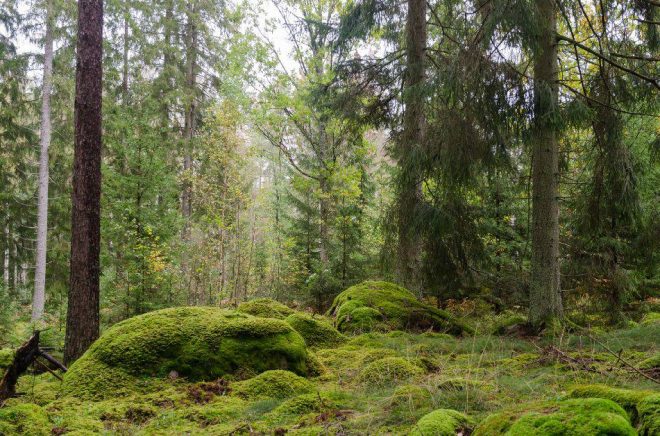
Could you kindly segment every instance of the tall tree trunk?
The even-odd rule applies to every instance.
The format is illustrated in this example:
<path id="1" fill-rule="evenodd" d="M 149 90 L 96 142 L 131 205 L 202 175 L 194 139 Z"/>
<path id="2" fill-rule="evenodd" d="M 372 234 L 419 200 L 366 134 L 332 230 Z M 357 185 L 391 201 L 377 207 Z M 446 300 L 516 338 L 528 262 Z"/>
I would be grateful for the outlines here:
<path id="1" fill-rule="evenodd" d="M 36 256 L 35 265 L 34 292 L 32 306 L 32 321 L 38 321 L 43 315 L 45 303 L 45 278 L 46 272 L 47 250 L 48 202 L 49 174 L 49 160 L 48 151 L 50 143 L 51 130 L 50 102 L 52 83 L 53 43 L 52 20 L 53 22 L 52 0 L 48 0 L 46 10 L 46 27 L 44 43 L 44 59 L 40 143 L 39 179 L 38 198 Z"/>
<path id="2" fill-rule="evenodd" d="M 558 158 L 559 154 L 556 127 L 557 108 L 558 102 L 556 28 L 556 5 L 554 0 L 535 0 L 539 32 L 534 55 L 534 124 L 532 168 L 532 256 L 530 290 L 530 322 L 535 328 L 540 328 L 563 316 L 563 311 L 560 290 L 559 231 L 559 177 Z"/>
<path id="3" fill-rule="evenodd" d="M 64 358 L 67 363 L 76 359 L 89 347 L 99 334 L 100 210 L 101 182 L 102 122 L 102 43 L 103 21 L 103 0 L 78 0 L 78 27 L 75 104 L 74 109 L 75 139 L 72 203 L 72 227 L 70 276 Z"/>
<path id="4" fill-rule="evenodd" d="M 186 104 L 184 122 L 184 160 L 183 164 L 184 178 L 184 183 L 182 195 L 182 211 L 185 221 L 183 233 L 184 241 L 190 238 L 190 222 L 192 211 L 192 188 L 190 179 L 192 168 L 192 151 L 195 126 L 196 104 L 195 98 L 196 84 L 196 79 L 197 35 L 197 31 L 195 23 L 195 10 L 194 1 L 188 4 L 188 11 L 186 37 L 186 85 L 187 89 Z"/>
<path id="5" fill-rule="evenodd" d="M 421 250 L 420 236 L 413 227 L 413 217 L 421 201 L 421 187 L 414 156 L 422 149 L 425 133 L 425 120 L 422 90 L 425 78 L 425 50 L 427 35 L 426 0 L 408 0 L 408 12 L 406 26 L 406 48 L 407 64 L 404 82 L 404 91 L 403 100 L 405 104 L 403 123 L 403 132 L 399 145 L 400 187 L 399 185 L 398 204 L 399 208 L 398 233 L 399 277 L 405 285 L 412 288 L 418 288 Z"/>

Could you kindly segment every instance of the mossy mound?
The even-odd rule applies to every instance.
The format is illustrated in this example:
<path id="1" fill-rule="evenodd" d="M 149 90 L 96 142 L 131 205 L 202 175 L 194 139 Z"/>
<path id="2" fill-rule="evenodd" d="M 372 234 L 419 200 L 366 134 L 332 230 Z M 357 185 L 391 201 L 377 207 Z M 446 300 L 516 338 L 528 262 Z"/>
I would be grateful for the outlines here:
<path id="1" fill-rule="evenodd" d="M 312 347 L 321 347 L 328 348 L 345 342 L 346 338 L 329 323 L 320 319 L 315 318 L 309 315 L 300 313 L 293 313 L 284 320 L 305 339 L 307 346 Z"/>
<path id="2" fill-rule="evenodd" d="M 638 364 L 639 369 L 648 370 L 658 370 L 659 373 L 660 371 L 660 353 L 658 353 L 651 357 L 642 361 Z"/>
<path id="3" fill-rule="evenodd" d="M 312 382 L 289 371 L 281 370 L 271 370 L 260 374 L 252 378 L 232 385 L 233 392 L 240 397 L 253 400 L 257 399 L 274 398 L 288 398 L 297 395 L 313 392 L 315 388 Z"/>
<path id="4" fill-rule="evenodd" d="M 41 407 L 34 404 L 28 404 L 26 403 L 4 408 L 0 408 L 0 435 L 19 434 L 24 434 L 33 436 L 46 435 L 50 435 L 54 427 L 50 422 L 47 414 Z"/>
<path id="5" fill-rule="evenodd" d="M 285 401 L 270 412 L 270 417 L 271 421 L 276 421 L 290 417 L 296 417 L 312 413 L 319 413 L 327 409 L 331 409 L 336 407 L 336 403 L 331 399 L 321 395 L 320 393 L 309 393 L 296 396 Z"/>
<path id="6" fill-rule="evenodd" d="M 660 394 L 654 394 L 646 397 L 637 404 L 638 417 L 639 423 L 639 436 L 649 436 L 660 435 Z"/>
<path id="7" fill-rule="evenodd" d="M 523 325 L 527 323 L 527 319 L 524 315 L 518 314 L 507 314 L 497 318 L 493 324 L 492 329 L 492 334 L 500 335 L 507 334 L 516 329 L 517 326 Z"/>
<path id="8" fill-rule="evenodd" d="M 365 367 L 359 372 L 358 381 L 369 387 L 380 387 L 393 385 L 410 380 L 416 376 L 421 375 L 424 371 L 420 367 L 401 357 L 388 357 L 374 361 Z"/>
<path id="9" fill-rule="evenodd" d="M 309 358 L 303 338 L 285 322 L 277 319 L 256 318 L 246 314 L 214 308 L 188 307 L 166 309 L 145 314 L 118 323 L 102 335 L 79 360 L 74 363 L 65 375 L 62 390 L 64 394 L 89 398 L 99 398 L 139 390 L 140 384 L 155 383 L 173 371 L 191 380 L 213 380 L 228 374 L 244 377 L 275 369 L 286 369 L 302 375 L 310 374 Z"/>
<path id="10" fill-rule="evenodd" d="M 412 410 L 418 410 L 428 408 L 433 404 L 433 397 L 429 390 L 417 385 L 402 385 L 397 387 L 394 391 L 390 401 L 390 407 L 395 410 L 405 409 Z"/>
<path id="11" fill-rule="evenodd" d="M 431 330 L 440 331 L 445 331 L 457 334 L 465 332 L 472 332 L 472 329 L 456 320 L 448 313 L 421 302 L 409 291 L 392 283 L 379 281 L 367 281 L 344 290 L 336 297 L 328 313 L 334 317 L 336 325 L 339 331 L 351 333 L 400 330 L 423 331 Z"/>
<path id="12" fill-rule="evenodd" d="M 653 394 L 653 391 L 623 389 L 619 388 L 615 388 L 605 385 L 583 385 L 573 388 L 568 395 L 571 398 L 598 398 L 611 400 L 623 408 L 628 414 L 632 423 L 637 423 L 639 415 L 637 405 L 645 398 Z"/>
<path id="13" fill-rule="evenodd" d="M 524 404 L 512 410 L 489 416 L 475 429 L 473 436 L 507 435 L 511 436 L 584 435 L 633 436 L 638 435 L 628 420 L 627 413 L 617 404 L 611 400 L 596 398 L 585 398 L 583 399 L 573 399 L 557 402 L 545 402 Z"/>
<path id="14" fill-rule="evenodd" d="M 258 298 L 244 302 L 239 305 L 236 310 L 239 312 L 259 317 L 283 319 L 295 312 L 293 309 L 279 302 L 269 298 Z"/>
<path id="15" fill-rule="evenodd" d="M 411 433 L 412 435 L 421 436 L 431 435 L 438 436 L 454 436 L 458 434 L 465 434 L 464 430 L 470 429 L 473 425 L 472 421 L 465 415 L 457 411 L 449 409 L 440 409 L 429 413 L 421 418 L 417 423 Z"/>
<path id="16" fill-rule="evenodd" d="M 645 326 L 649 325 L 660 324 L 660 312 L 648 312 L 650 313 L 645 314 L 641 320 L 640 320 L 639 324 Z"/>

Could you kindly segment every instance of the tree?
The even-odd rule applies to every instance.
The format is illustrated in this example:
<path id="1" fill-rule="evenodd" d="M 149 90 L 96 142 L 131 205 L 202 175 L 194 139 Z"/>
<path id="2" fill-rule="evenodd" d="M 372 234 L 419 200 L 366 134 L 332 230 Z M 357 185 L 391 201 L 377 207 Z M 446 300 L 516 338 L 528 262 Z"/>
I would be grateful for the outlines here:
<path id="1" fill-rule="evenodd" d="M 70 275 L 64 356 L 65 362 L 71 362 L 81 355 L 99 335 L 100 211 L 101 183 L 102 121 L 102 66 L 103 0 L 78 0 L 78 32 L 76 64 L 76 91 L 74 108 L 75 142 L 73 174 Z"/>
<path id="2" fill-rule="evenodd" d="M 404 79 L 404 90 L 403 101 L 405 105 L 403 120 L 403 130 L 398 145 L 399 171 L 398 214 L 398 248 L 400 277 L 405 286 L 413 289 L 419 287 L 419 278 L 421 247 L 420 233 L 414 224 L 414 217 L 419 208 L 422 196 L 420 175 L 417 169 L 419 155 L 422 150 L 425 132 L 425 119 L 423 89 L 425 78 L 425 56 L 427 35 L 426 0 L 408 0 L 408 9 L 405 32 L 406 38 L 406 69 Z"/>
<path id="3" fill-rule="evenodd" d="M 47 0 L 45 22 L 44 55 L 41 120 L 40 154 L 39 165 L 39 180 L 36 255 L 33 302 L 32 307 L 32 321 L 38 321 L 42 316 L 44 311 L 47 250 L 48 224 L 48 199 L 49 173 L 48 152 L 51 135 L 51 120 L 50 107 L 52 80 L 53 56 L 53 9 L 52 0 Z"/>
<path id="4" fill-rule="evenodd" d="M 534 44 L 534 108 L 532 156 L 532 243 L 530 293 L 530 323 L 536 327 L 541 327 L 564 315 L 560 290 L 559 223 L 559 146 L 557 136 L 558 103 L 556 21 L 556 5 L 554 0 L 536 0 L 535 5 L 537 32 Z"/>

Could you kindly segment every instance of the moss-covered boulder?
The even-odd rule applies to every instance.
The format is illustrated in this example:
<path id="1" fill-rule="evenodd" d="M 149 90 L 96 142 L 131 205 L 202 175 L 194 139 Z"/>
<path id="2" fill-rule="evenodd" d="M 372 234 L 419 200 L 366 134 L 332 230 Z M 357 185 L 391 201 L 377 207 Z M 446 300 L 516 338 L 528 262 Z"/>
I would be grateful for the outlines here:
<path id="1" fill-rule="evenodd" d="M 65 375 L 62 390 L 65 395 L 91 398 L 108 396 L 134 391 L 144 383 L 151 383 L 173 373 L 191 380 L 211 380 L 230 374 L 240 378 L 275 369 L 285 369 L 301 375 L 310 374 L 309 357 L 304 340 L 291 326 L 281 320 L 254 317 L 246 314 L 215 308 L 185 307 L 160 310 L 135 317 L 121 322 L 108 329 L 70 369 Z"/>
<path id="2" fill-rule="evenodd" d="M 284 320 L 305 339 L 307 346 L 312 347 L 319 347 L 328 348 L 342 343 L 346 341 L 346 337 L 334 328 L 329 322 L 301 313 L 293 313 Z"/>
<path id="3" fill-rule="evenodd" d="M 424 331 L 430 330 L 450 332 L 456 334 L 473 331 L 469 327 L 463 324 L 448 313 L 420 301 L 409 291 L 392 283 L 379 281 L 367 281 L 344 290 L 336 297 L 328 313 L 333 317 L 339 331 L 351 333 L 359 333 L 371 331 L 384 331 L 401 330 Z"/>
<path id="4" fill-rule="evenodd" d="M 295 312 L 293 309 L 279 302 L 269 298 L 258 298 L 244 302 L 239 305 L 236 310 L 243 313 L 259 317 L 283 319 Z"/>
<path id="5" fill-rule="evenodd" d="M 653 391 L 643 390 L 634 390 L 618 388 L 614 388 L 606 385 L 598 384 L 592 385 L 582 385 L 574 387 L 569 393 L 567 397 L 574 398 L 599 398 L 611 400 L 619 405 L 627 412 L 632 423 L 637 424 L 639 415 L 638 405 L 642 400 L 655 393 Z"/>
<path id="6" fill-rule="evenodd" d="M 281 370 L 270 370 L 244 381 L 232 384 L 233 392 L 240 397 L 253 400 L 257 399 L 272 398 L 286 398 L 302 394 L 313 392 L 315 388 L 312 382 L 289 371 Z"/>
<path id="7" fill-rule="evenodd" d="M 381 387 L 394 385 L 411 380 L 415 377 L 424 373 L 423 369 L 404 358 L 398 357 L 387 357 L 375 361 L 365 366 L 360 372 L 358 376 L 358 381 L 369 387 Z"/>
<path id="8" fill-rule="evenodd" d="M 654 394 L 646 397 L 637 404 L 639 427 L 639 436 L 651 436 L 660 435 L 660 394 Z"/>
<path id="9" fill-rule="evenodd" d="M 458 434 L 465 434 L 467 430 L 471 429 L 473 425 L 472 421 L 465 415 L 457 411 L 449 409 L 440 409 L 429 413 L 421 418 L 416 424 L 411 433 L 412 435 L 419 436 L 433 435 L 436 436 L 454 436 Z"/>
<path id="10" fill-rule="evenodd" d="M 489 416 L 474 430 L 473 436 L 486 436 L 497 435 L 520 436 L 577 435 L 637 436 L 637 433 L 630 423 L 626 413 L 621 406 L 610 400 L 597 398 L 586 398 L 582 399 L 573 399 L 556 402 L 544 402 L 523 404 L 514 409 Z"/>
<path id="11" fill-rule="evenodd" d="M 55 426 L 49 422 L 47 413 L 38 405 L 26 403 L 15 405 L 10 407 L 0 408 L 0 435 L 24 434 L 33 436 L 46 435 L 50 435 Z"/>

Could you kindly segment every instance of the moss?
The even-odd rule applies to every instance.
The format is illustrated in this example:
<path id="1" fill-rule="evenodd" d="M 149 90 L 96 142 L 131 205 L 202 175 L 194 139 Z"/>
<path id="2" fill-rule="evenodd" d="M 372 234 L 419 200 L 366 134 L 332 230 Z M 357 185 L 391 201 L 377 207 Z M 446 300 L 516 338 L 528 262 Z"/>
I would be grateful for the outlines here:
<path id="1" fill-rule="evenodd" d="M 654 394 L 648 396 L 639 402 L 637 406 L 639 417 L 639 436 L 652 436 L 660 434 L 660 394 Z"/>
<path id="2" fill-rule="evenodd" d="M 302 336 L 309 347 L 323 347 L 328 348 L 340 344 L 347 339 L 329 323 L 320 319 L 315 318 L 309 315 L 300 313 L 295 313 L 288 316 L 285 320 L 288 324 Z"/>
<path id="3" fill-rule="evenodd" d="M 283 319 L 295 312 L 294 310 L 279 302 L 269 298 L 258 298 L 241 303 L 237 308 L 237 311 L 259 317 Z"/>
<path id="4" fill-rule="evenodd" d="M 643 326 L 658 324 L 660 323 L 660 312 L 650 312 L 646 314 L 645 314 L 642 319 L 641 319 L 639 324 Z"/>
<path id="5" fill-rule="evenodd" d="M 611 400 L 623 408 L 628 414 L 633 424 L 637 423 L 638 417 L 638 413 L 637 404 L 646 397 L 653 394 L 653 391 L 634 390 L 615 388 L 604 385 L 582 385 L 574 388 L 569 392 L 568 396 L 572 398 L 598 398 Z"/>
<path id="6" fill-rule="evenodd" d="M 15 434 L 22 434 L 38 436 L 39 435 L 50 435 L 53 426 L 50 422 L 46 413 L 43 408 L 34 404 L 19 404 L 10 407 L 0 408 L 0 434 L 4 434 L 8 435 Z"/>
<path id="7" fill-rule="evenodd" d="M 658 353 L 653 356 L 640 362 L 638 366 L 640 368 L 638 369 L 651 370 L 660 369 L 660 353 Z"/>
<path id="8" fill-rule="evenodd" d="M 472 436 L 492 435 L 527 436 L 536 435 L 540 436 L 551 435 L 598 435 L 621 436 L 633 436 L 637 434 L 629 422 L 625 411 L 617 404 L 607 399 L 591 398 L 573 399 L 556 402 L 545 402 L 524 404 L 514 409 L 489 416 L 475 430 Z"/>
<path id="9" fill-rule="evenodd" d="M 145 314 L 121 322 L 106 331 L 79 360 L 74 363 L 65 375 L 62 390 L 63 394 L 89 398 L 100 398 L 124 393 L 142 385 L 147 389 L 158 378 L 163 378 L 172 371 L 191 380 L 213 380 L 228 374 L 235 374 L 240 377 L 248 376 L 272 369 L 286 369 L 302 375 L 310 373 L 309 358 L 303 338 L 283 320 L 259 318 L 244 314 L 215 308 L 189 307 L 166 309 Z"/>
<path id="10" fill-rule="evenodd" d="M 0 349 L 0 369 L 4 369 L 10 366 L 13 361 L 14 355 L 14 351 L 11 349 Z"/>
<path id="11" fill-rule="evenodd" d="M 291 372 L 283 370 L 271 370 L 260 374 L 252 378 L 232 385 L 233 391 L 238 395 L 244 398 L 254 399 L 273 398 L 286 398 L 300 394 L 313 392 L 315 388 L 313 383 Z"/>
<path id="12" fill-rule="evenodd" d="M 508 314 L 495 320 L 492 329 L 493 334 L 499 334 L 497 335 L 505 334 L 511 329 L 516 326 L 524 324 L 527 322 L 527 318 L 525 316 L 518 314 Z"/>
<path id="13" fill-rule="evenodd" d="M 393 385 L 403 381 L 407 381 L 423 373 L 423 370 L 406 359 L 399 357 L 387 357 L 371 363 L 363 368 L 360 372 L 358 377 L 358 381 L 370 387 L 380 387 Z"/>
<path id="14" fill-rule="evenodd" d="M 472 422 L 468 417 L 461 413 L 454 410 L 446 409 L 440 409 L 429 413 L 421 418 L 417 423 L 411 433 L 413 435 L 454 436 L 464 430 L 472 427 Z"/>
<path id="15" fill-rule="evenodd" d="M 333 409 L 337 407 L 336 403 L 325 395 L 322 396 L 320 393 L 310 393 L 296 396 L 285 401 L 274 409 L 269 415 L 268 422 L 281 422 L 288 418 L 297 417 L 311 413 L 320 413 L 328 409 Z"/>
<path id="16" fill-rule="evenodd" d="M 423 331 L 427 330 L 446 331 L 457 334 L 465 332 L 472 332 L 472 330 L 455 319 L 448 313 L 421 302 L 409 291 L 392 283 L 384 282 L 367 281 L 349 288 L 338 295 L 328 313 L 333 316 L 338 329 L 343 332 L 356 333 L 368 331 L 385 331 L 400 330 Z"/>
<path id="17" fill-rule="evenodd" d="M 477 389 L 483 387 L 484 383 L 480 381 L 476 380 L 461 378 L 449 378 L 451 379 L 442 380 L 438 385 L 438 389 L 445 391 L 461 391 Z"/>
<path id="18" fill-rule="evenodd" d="M 433 398 L 428 389 L 415 385 L 401 385 L 396 388 L 390 400 L 390 407 L 394 410 L 413 410 L 426 409 L 432 406 L 433 402 Z"/>

